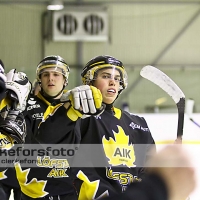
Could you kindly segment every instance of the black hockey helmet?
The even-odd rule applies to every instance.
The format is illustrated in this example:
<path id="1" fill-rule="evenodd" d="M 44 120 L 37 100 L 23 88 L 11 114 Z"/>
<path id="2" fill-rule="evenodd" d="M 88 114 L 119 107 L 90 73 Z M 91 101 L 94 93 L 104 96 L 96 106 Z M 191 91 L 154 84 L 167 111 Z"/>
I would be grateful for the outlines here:
<path id="1" fill-rule="evenodd" d="M 53 72 L 54 71 L 61 73 L 65 78 L 65 87 L 68 83 L 68 78 L 70 70 L 69 66 L 68 65 L 62 57 L 57 55 L 52 55 L 44 58 L 38 65 L 36 71 L 37 80 L 40 82 L 40 75 L 46 70 L 44 69 L 51 68 Z"/>
<path id="2" fill-rule="evenodd" d="M 81 74 L 82 78 L 83 84 L 88 85 L 90 84 L 92 80 L 95 80 L 97 73 L 98 70 L 106 68 L 114 68 L 119 71 L 121 78 L 122 81 L 120 83 L 120 89 L 119 93 L 123 92 L 121 91 L 127 88 L 128 82 L 128 77 L 122 62 L 111 56 L 107 55 L 102 55 L 93 58 L 87 63 L 83 69 Z"/>

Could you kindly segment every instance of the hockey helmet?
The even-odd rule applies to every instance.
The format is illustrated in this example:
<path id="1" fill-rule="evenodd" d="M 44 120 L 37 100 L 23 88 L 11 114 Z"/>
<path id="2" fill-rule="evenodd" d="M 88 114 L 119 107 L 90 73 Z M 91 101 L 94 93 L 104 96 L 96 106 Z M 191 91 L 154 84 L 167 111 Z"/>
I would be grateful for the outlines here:
<path id="1" fill-rule="evenodd" d="M 122 62 L 111 56 L 107 55 L 101 55 L 103 56 L 98 56 L 90 60 L 83 69 L 81 74 L 82 78 L 83 84 L 87 85 L 91 83 L 92 80 L 95 80 L 98 70 L 106 68 L 114 68 L 119 71 L 121 77 L 120 88 L 119 93 L 123 91 L 122 90 L 126 89 L 128 84 L 128 77 Z"/>
<path id="2" fill-rule="evenodd" d="M 69 66 L 68 65 L 62 57 L 54 55 L 52 55 L 44 58 L 38 65 L 36 71 L 37 80 L 40 81 L 40 76 L 47 68 L 49 72 L 50 71 L 55 71 L 61 73 L 65 78 L 65 85 L 69 84 L 68 83 L 68 78 L 70 70 Z"/>

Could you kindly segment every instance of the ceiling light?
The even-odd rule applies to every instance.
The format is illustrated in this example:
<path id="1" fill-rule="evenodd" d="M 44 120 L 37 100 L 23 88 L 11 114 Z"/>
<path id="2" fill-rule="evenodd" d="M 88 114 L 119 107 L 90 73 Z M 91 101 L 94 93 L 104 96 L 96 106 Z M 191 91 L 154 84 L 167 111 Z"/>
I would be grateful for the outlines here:
<path id="1" fill-rule="evenodd" d="M 63 1 L 61 0 L 52 0 L 48 6 L 47 7 L 48 10 L 62 10 L 64 8 Z"/>

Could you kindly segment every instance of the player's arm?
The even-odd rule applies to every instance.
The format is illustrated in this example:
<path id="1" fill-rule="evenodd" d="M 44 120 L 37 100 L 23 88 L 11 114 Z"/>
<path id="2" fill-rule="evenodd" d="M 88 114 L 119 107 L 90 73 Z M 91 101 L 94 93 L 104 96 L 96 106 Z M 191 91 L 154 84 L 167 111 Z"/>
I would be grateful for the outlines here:
<path id="1" fill-rule="evenodd" d="M 99 90 L 95 87 L 86 85 L 82 85 L 66 92 L 62 95 L 60 99 L 61 103 L 56 105 L 57 106 L 51 106 L 51 108 L 46 110 L 43 117 L 42 121 L 40 125 L 48 120 L 49 122 L 49 117 L 56 119 L 56 121 L 62 116 L 67 116 L 70 120 L 74 122 L 81 118 L 85 118 L 90 116 L 93 115 L 99 115 L 103 112 L 105 107 L 102 103 L 102 96 L 100 90 Z M 38 94 L 39 99 L 40 98 L 41 94 Z"/>

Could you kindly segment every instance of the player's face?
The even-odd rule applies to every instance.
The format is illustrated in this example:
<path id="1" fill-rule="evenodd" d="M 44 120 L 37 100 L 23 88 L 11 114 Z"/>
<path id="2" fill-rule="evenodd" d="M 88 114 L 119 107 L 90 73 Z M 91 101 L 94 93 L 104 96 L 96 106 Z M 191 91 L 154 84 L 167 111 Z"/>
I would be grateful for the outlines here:
<path id="1" fill-rule="evenodd" d="M 47 70 L 44 71 L 41 75 L 41 87 L 43 88 L 44 92 L 51 96 L 54 96 L 58 94 L 62 89 L 65 82 L 64 76 L 60 73 L 57 71 L 51 71 L 51 69 Z M 58 98 L 62 95 L 60 95 L 56 98 Z"/>
<path id="2" fill-rule="evenodd" d="M 98 88 L 101 92 L 103 97 L 103 102 L 107 104 L 111 104 L 117 97 L 119 89 L 121 79 L 119 71 L 115 69 L 105 69 L 107 68 L 100 70 L 99 69 L 96 80 L 94 82 L 94 86 Z"/>

